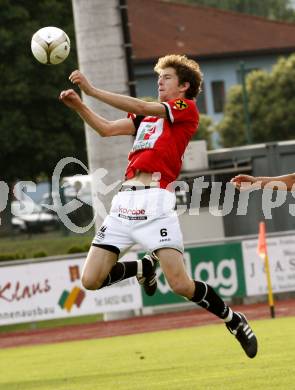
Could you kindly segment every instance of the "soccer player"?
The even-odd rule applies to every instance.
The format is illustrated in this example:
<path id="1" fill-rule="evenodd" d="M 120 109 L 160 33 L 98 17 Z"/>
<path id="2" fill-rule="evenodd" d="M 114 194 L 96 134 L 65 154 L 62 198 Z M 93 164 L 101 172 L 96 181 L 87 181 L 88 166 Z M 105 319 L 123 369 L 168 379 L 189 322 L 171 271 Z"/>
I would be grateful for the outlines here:
<path id="1" fill-rule="evenodd" d="M 231 179 L 231 183 L 238 189 L 245 189 L 249 188 L 249 186 L 253 185 L 257 185 L 262 189 L 267 185 L 272 183 L 277 190 L 284 190 L 291 191 L 293 186 L 295 183 L 295 173 L 291 173 L 286 175 L 269 177 L 264 176 L 258 177 L 247 175 L 242 174 L 238 175 Z"/>
<path id="2" fill-rule="evenodd" d="M 95 88 L 80 71 L 76 70 L 68 78 L 88 95 L 127 113 L 131 113 L 131 117 L 113 121 L 108 120 L 94 112 L 82 102 L 78 94 L 72 89 L 61 92 L 60 100 L 72 109 L 100 135 L 106 137 L 121 135 L 135 135 L 134 143 L 128 158 L 129 162 L 125 174 L 125 180 L 120 191 L 113 199 L 110 212 L 94 239 L 83 268 L 82 283 L 85 288 L 93 290 L 105 287 L 129 277 L 136 276 L 148 295 L 153 295 L 157 289 L 156 268 L 158 261 L 172 290 L 199 305 L 223 320 L 230 331 L 237 338 L 248 357 L 253 358 L 257 352 L 257 340 L 244 315 L 233 311 L 216 293 L 212 287 L 205 282 L 192 280 L 186 271 L 183 256 L 183 240 L 175 208 L 175 194 L 173 184 L 180 172 L 183 154 L 198 125 L 199 116 L 195 101 L 201 87 L 202 75 L 198 64 L 185 56 L 177 55 L 168 55 L 159 59 L 154 69 L 158 76 L 158 102 L 146 102 L 139 99 Z M 135 243 L 139 244 L 149 253 L 140 260 L 128 262 L 118 262 L 118 257 L 123 254 Z"/>

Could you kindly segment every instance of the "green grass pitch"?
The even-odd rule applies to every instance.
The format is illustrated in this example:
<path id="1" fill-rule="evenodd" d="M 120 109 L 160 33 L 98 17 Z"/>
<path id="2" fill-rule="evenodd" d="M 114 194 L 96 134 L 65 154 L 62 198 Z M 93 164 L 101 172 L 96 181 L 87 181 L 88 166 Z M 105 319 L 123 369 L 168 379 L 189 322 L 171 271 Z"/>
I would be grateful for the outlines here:
<path id="1" fill-rule="evenodd" d="M 95 390 L 99 389 L 110 390 L 169 390 L 210 390 L 269 389 L 284 390 L 295 389 L 295 317 L 254 321 L 251 322 L 259 341 L 259 353 L 255 359 L 248 359 L 234 338 L 222 324 L 208 326 L 109 338 L 5 349 L 0 350 L 0 390 Z"/>

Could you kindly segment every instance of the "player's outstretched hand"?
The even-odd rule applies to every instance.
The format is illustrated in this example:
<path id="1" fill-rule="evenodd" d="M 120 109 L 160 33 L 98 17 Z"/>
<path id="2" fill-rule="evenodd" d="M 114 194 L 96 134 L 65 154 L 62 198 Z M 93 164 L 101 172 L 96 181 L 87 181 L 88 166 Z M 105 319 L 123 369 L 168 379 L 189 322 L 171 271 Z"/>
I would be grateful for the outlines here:
<path id="1" fill-rule="evenodd" d="M 72 89 L 67 89 L 69 90 L 65 90 L 60 93 L 59 100 L 63 102 L 65 105 L 74 110 L 79 110 L 79 107 L 80 109 L 82 105 L 82 101 L 79 95 Z"/>
<path id="2" fill-rule="evenodd" d="M 74 70 L 69 77 L 69 79 L 73 84 L 78 85 L 81 90 L 88 95 L 91 95 L 92 89 L 93 91 L 93 87 L 83 73 L 78 70 Z"/>
<path id="3" fill-rule="evenodd" d="M 230 183 L 231 182 L 238 190 L 246 190 L 253 186 L 253 184 L 257 184 L 258 186 L 258 188 L 261 183 L 253 176 L 249 175 L 242 175 L 240 174 L 231 179 Z"/>

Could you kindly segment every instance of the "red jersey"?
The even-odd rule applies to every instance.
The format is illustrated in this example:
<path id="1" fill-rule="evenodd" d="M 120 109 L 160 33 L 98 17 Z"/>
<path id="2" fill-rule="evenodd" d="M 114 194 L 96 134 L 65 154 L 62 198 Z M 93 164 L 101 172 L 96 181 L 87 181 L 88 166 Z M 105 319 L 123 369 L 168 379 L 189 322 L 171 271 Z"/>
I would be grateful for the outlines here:
<path id="1" fill-rule="evenodd" d="M 176 180 L 180 172 L 183 155 L 188 144 L 194 133 L 196 132 L 199 120 L 199 114 L 195 102 L 192 100 L 180 98 L 161 103 L 165 106 L 167 119 L 149 116 L 146 117 L 138 116 L 133 119 L 136 129 L 136 137 L 131 151 L 128 158 L 129 162 L 125 174 L 126 179 L 130 179 L 135 176 L 136 169 L 144 172 L 155 173 L 159 172 L 161 174 L 160 183 L 160 188 L 166 188 L 168 184 Z"/>

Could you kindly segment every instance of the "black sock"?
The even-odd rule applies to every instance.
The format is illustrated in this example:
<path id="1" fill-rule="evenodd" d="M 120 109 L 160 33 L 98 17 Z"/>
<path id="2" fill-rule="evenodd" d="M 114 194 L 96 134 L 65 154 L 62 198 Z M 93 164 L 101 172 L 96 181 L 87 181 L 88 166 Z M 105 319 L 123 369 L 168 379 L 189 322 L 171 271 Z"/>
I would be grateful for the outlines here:
<path id="1" fill-rule="evenodd" d="M 109 286 L 123 280 L 137 275 L 137 265 L 138 265 L 137 261 L 130 261 L 126 262 L 117 262 L 113 267 L 105 280 L 100 288 L 104 287 Z"/>
<path id="2" fill-rule="evenodd" d="M 144 257 L 140 260 L 142 261 L 142 272 L 143 276 L 147 276 L 148 275 L 152 272 L 153 268 L 153 266 L 152 262 L 148 259 Z"/>
<path id="3" fill-rule="evenodd" d="M 227 305 L 216 293 L 211 286 L 204 282 L 195 281 L 195 290 L 194 295 L 191 300 L 200 306 L 204 308 L 218 317 L 222 319 L 226 319 L 231 311 L 231 310 Z"/>
<path id="4" fill-rule="evenodd" d="M 140 261 L 142 264 L 142 276 L 146 276 L 151 273 L 153 269 L 153 265 L 151 261 L 144 257 L 140 260 L 136 261 L 121 262 L 117 262 L 113 267 L 107 277 L 103 283 L 100 288 L 106 287 L 128 278 L 138 275 L 138 265 Z"/>

